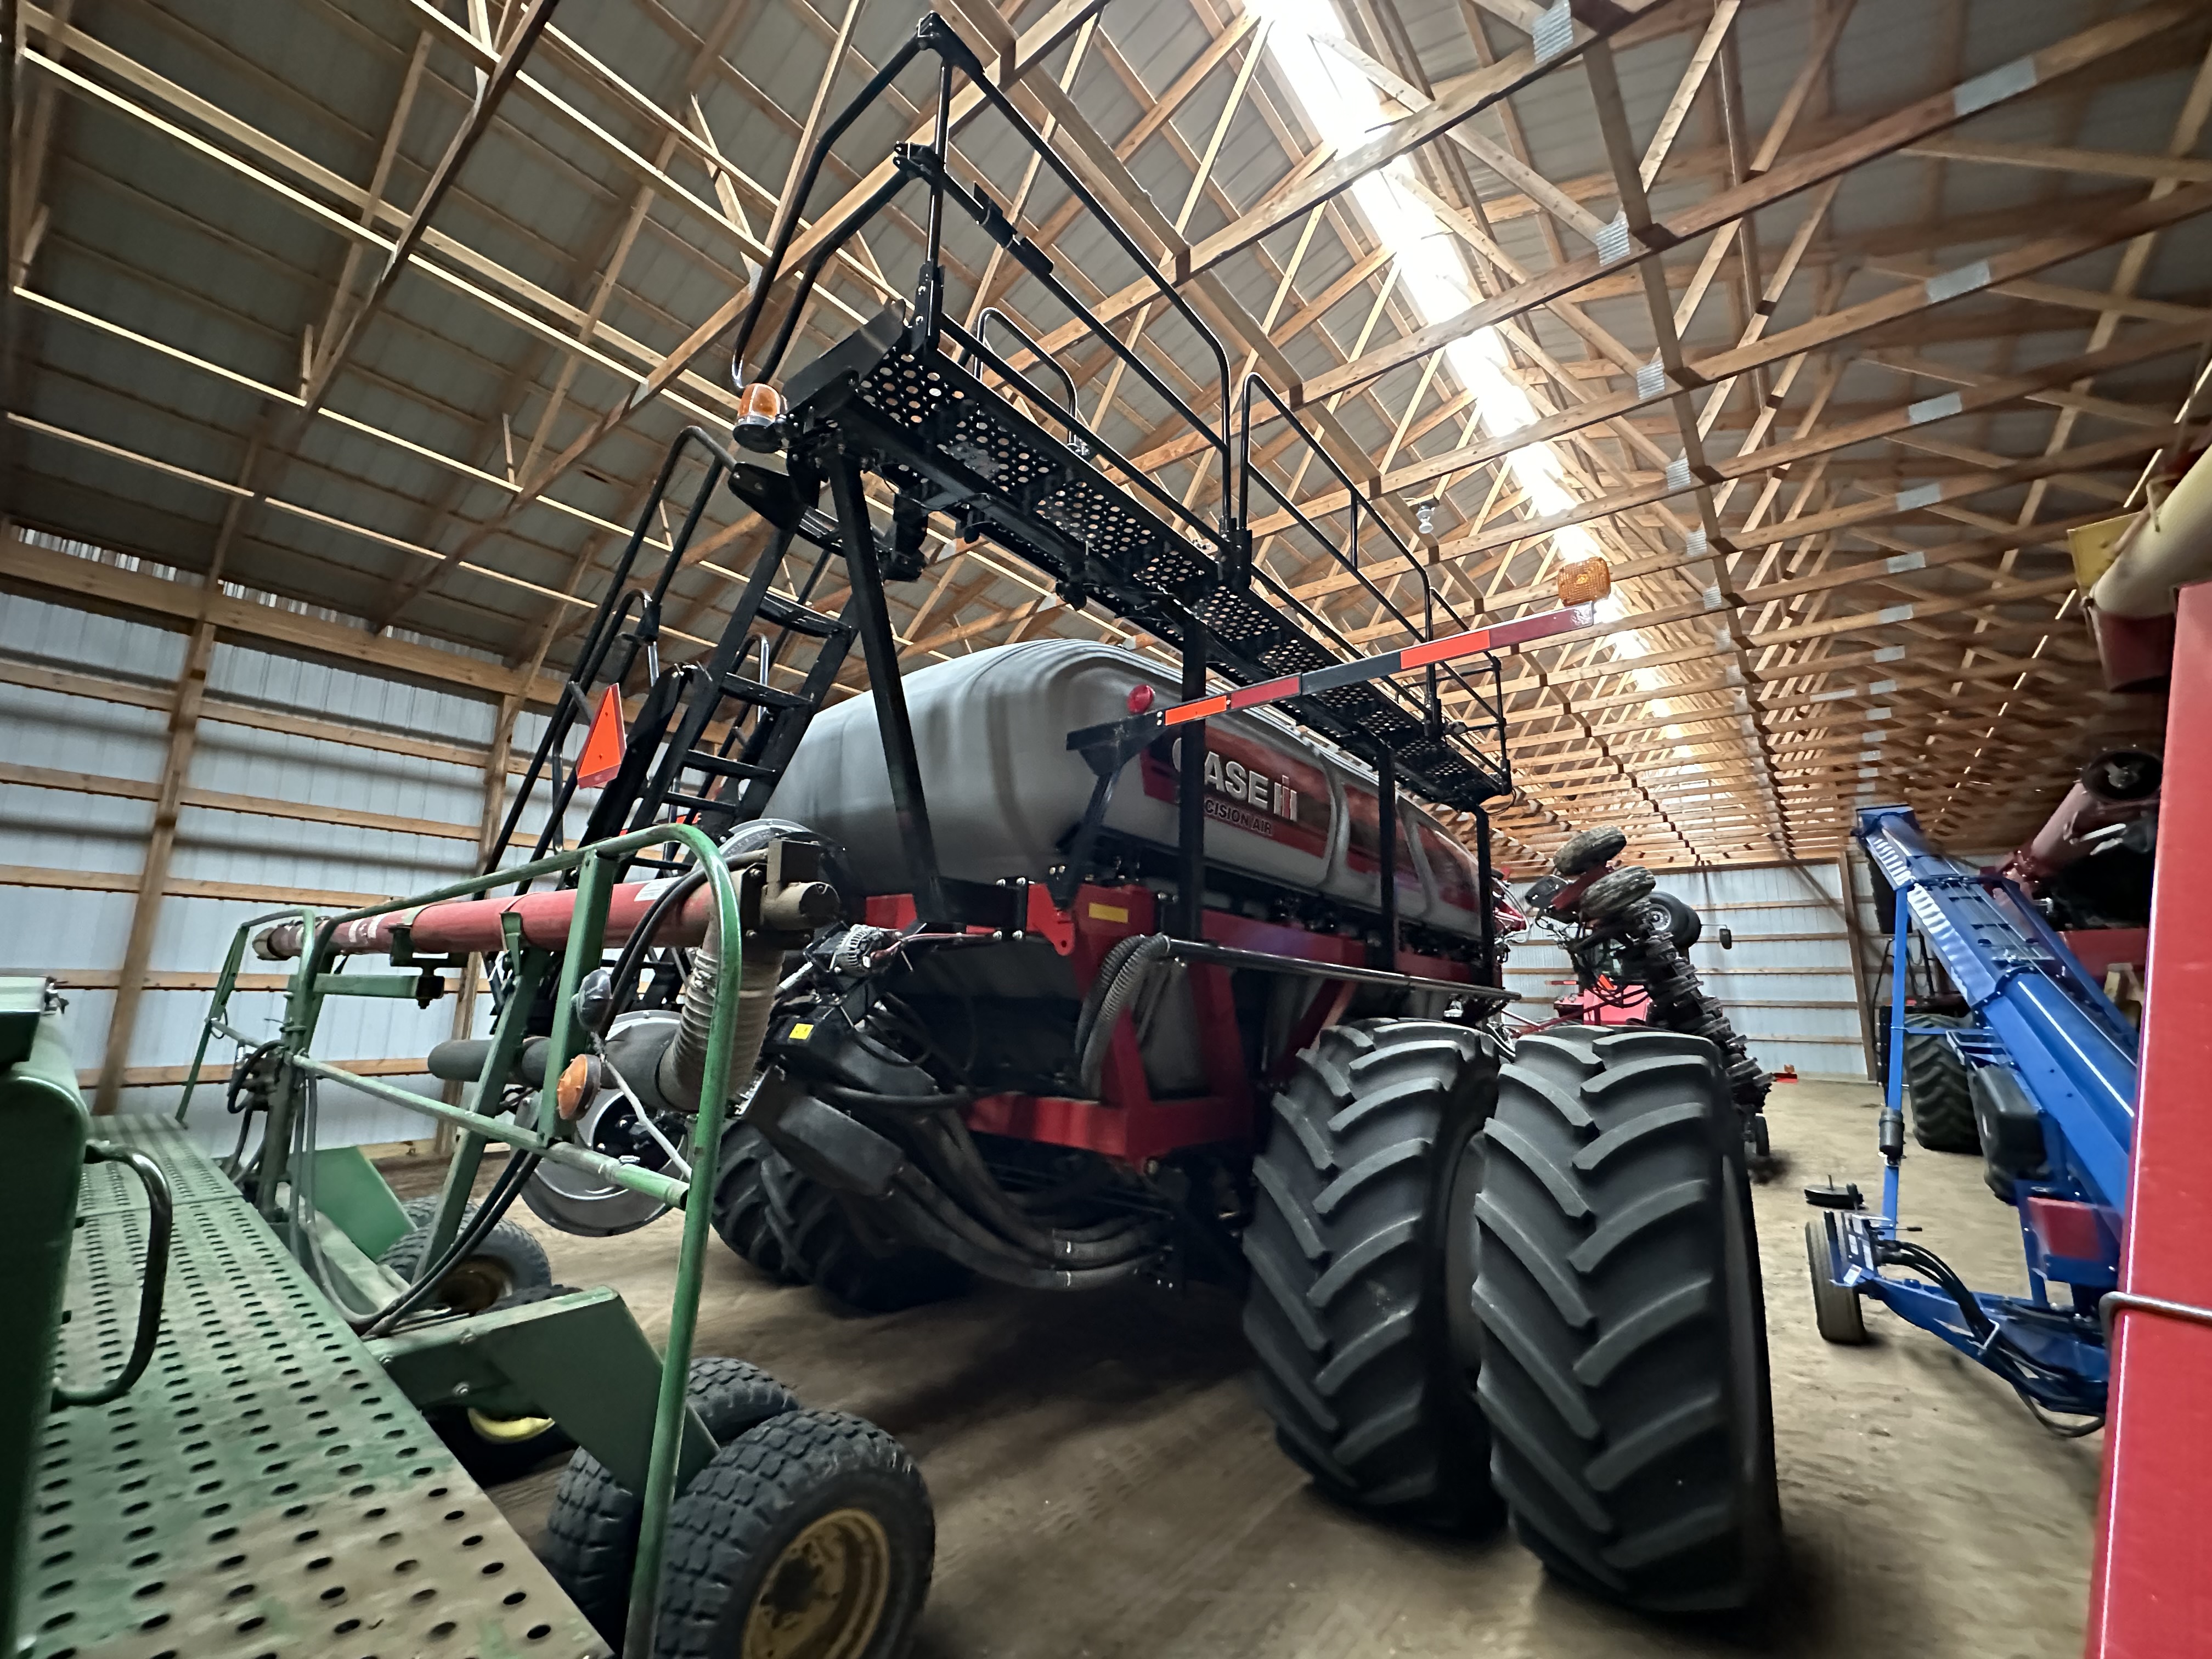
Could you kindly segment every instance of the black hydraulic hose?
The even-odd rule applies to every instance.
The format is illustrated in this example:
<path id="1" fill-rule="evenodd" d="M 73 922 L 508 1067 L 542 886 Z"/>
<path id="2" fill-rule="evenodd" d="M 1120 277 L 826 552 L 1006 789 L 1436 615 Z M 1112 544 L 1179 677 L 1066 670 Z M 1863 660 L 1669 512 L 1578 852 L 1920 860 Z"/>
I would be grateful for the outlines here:
<path id="1" fill-rule="evenodd" d="M 348 1319 L 364 1338 L 381 1334 L 418 1307 L 456 1267 L 476 1252 L 507 1211 L 542 1160 L 538 1153 L 514 1154 L 494 1187 L 437 1261 L 419 1272 L 416 1279 L 386 1307 L 362 1320 Z"/>
<path id="2" fill-rule="evenodd" d="M 964 1106 L 975 1097 L 971 1092 L 959 1091 L 905 1095 L 886 1094 L 825 1082 L 810 1084 L 811 1091 L 831 1104 L 854 1108 L 933 1112 Z"/>
<path id="3" fill-rule="evenodd" d="M 1054 1290 L 1088 1290 L 1118 1282 L 1136 1275 L 1151 1260 L 1149 1253 L 1108 1267 L 1077 1269 L 1051 1268 L 1036 1266 L 975 1245 L 932 1212 L 926 1201 L 904 1190 L 895 1190 L 886 1204 L 910 1237 L 991 1279 L 1024 1288 Z"/>
<path id="4" fill-rule="evenodd" d="M 1106 1265 L 1121 1258 L 1133 1243 L 1142 1251 L 1151 1249 L 1152 1227 L 1147 1217 L 1118 1220 L 1104 1229 L 1083 1230 L 1088 1236 L 1041 1226 L 1014 1206 L 988 1171 L 962 1124 L 942 1118 L 920 1127 L 925 1152 L 933 1148 L 945 1162 L 939 1170 L 953 1192 L 979 1202 L 984 1212 L 979 1215 L 962 1206 L 964 1213 L 1030 1255 L 1059 1265 L 1080 1267 Z"/>
<path id="5" fill-rule="evenodd" d="M 121 1372 L 109 1382 L 80 1392 L 58 1383 L 52 1392 L 54 1408 L 105 1405 L 126 1394 L 146 1371 L 158 1343 L 174 1225 L 174 1200 L 165 1170 L 157 1161 L 143 1152 L 112 1142 L 94 1139 L 85 1144 L 86 1163 L 120 1162 L 133 1171 L 145 1189 L 149 1206 L 149 1232 L 137 1322 L 132 1347 Z"/>
<path id="6" fill-rule="evenodd" d="M 1149 936 L 1133 933 L 1115 942 L 1101 962 L 1099 969 L 1081 1006 L 1073 1038 L 1073 1051 L 1079 1058 L 1097 1021 L 1100 1002 L 1133 951 Z"/>
<path id="7" fill-rule="evenodd" d="M 1971 1330 L 1984 1341 L 2000 1332 L 1972 1293 L 1951 1267 L 1932 1251 L 1910 1241 L 1891 1240 L 1884 1242 L 1879 1249 L 1881 1261 L 1916 1267 L 1928 1273 L 1954 1300 Z"/>
<path id="8" fill-rule="evenodd" d="M 667 916 L 684 904 L 708 878 L 704 866 L 697 867 L 684 875 L 656 898 L 633 931 L 614 968 L 607 1023 L 609 1026 L 628 1009 L 635 997 L 636 981 L 646 953 L 651 947 L 651 941 Z"/>
<path id="9" fill-rule="evenodd" d="M 1078 1051 L 1077 1084 L 1085 1097 L 1096 1097 L 1105 1059 L 1119 1020 L 1142 990 L 1153 972 L 1165 959 L 1173 942 L 1165 933 L 1144 936 L 1120 964 L 1099 1000 L 1097 1012 Z"/>
<path id="10" fill-rule="evenodd" d="M 2049 1422 L 2029 1386 L 2045 1376 L 2067 1380 L 2067 1373 L 2055 1371 L 2018 1346 L 1988 1315 L 1954 1271 L 1931 1250 L 1905 1240 L 1884 1241 L 1880 1251 L 1881 1261 L 1917 1267 L 1929 1274 L 1953 1299 L 1972 1330 L 1984 1346 L 1984 1360 L 2014 1388 L 2045 1430 L 2063 1438 L 2084 1437 L 2104 1425 L 2100 1414 L 2086 1425 L 2062 1425 Z"/>

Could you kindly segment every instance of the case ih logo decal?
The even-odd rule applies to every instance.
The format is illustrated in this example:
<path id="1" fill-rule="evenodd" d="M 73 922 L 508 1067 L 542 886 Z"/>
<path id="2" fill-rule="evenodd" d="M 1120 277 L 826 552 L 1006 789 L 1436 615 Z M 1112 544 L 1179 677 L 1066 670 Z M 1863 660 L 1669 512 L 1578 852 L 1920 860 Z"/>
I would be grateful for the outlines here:
<path id="1" fill-rule="evenodd" d="M 1205 769 L 1206 815 L 1210 820 L 1318 857 L 1326 852 L 1329 809 L 1326 778 L 1318 769 L 1286 753 L 1237 734 L 1208 730 Z M 1141 768 L 1146 793 L 1153 799 L 1172 803 L 1178 798 L 1181 738 L 1154 744 L 1143 752 Z"/>

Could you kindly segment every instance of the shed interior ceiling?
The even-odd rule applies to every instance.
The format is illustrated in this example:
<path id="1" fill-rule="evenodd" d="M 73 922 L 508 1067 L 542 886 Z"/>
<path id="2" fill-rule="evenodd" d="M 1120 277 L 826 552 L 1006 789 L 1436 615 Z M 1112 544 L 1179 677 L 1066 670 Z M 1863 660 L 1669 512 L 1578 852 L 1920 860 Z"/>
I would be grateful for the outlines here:
<path id="1" fill-rule="evenodd" d="M 1612 38 L 1517 82 L 1543 9 L 1530 0 L 1063 0 L 994 11 L 966 0 L 949 17 L 1223 336 L 1235 370 L 1265 374 L 1408 532 L 1431 502 L 1431 569 L 1462 611 L 1495 619 L 1552 607 L 1553 567 L 1594 545 L 1617 579 L 1598 623 L 1505 662 L 1516 792 L 1492 811 L 1508 865 L 1524 871 L 1575 827 L 1616 821 L 1656 864 L 1830 856 L 1859 801 L 1908 799 L 1941 844 L 2000 847 L 2033 830 L 2081 762 L 2118 740 L 2155 741 L 2156 712 L 2102 690 L 2067 553 L 2067 529 L 2118 514 L 2163 444 L 2210 339 L 2212 12 L 2191 3 L 2023 6 L 2004 0 L 1594 0 L 1575 10 Z M 545 9 L 521 0 L 23 1 L 9 228 L 17 366 L 7 420 L 13 524 L 527 671 L 562 669 L 670 442 L 687 422 L 725 432 L 734 412 L 726 325 L 790 194 L 800 141 L 913 32 L 915 0 L 615 0 L 556 9 L 509 84 L 498 66 Z M 1075 288 L 1200 409 L 1219 397 L 1193 331 L 1139 303 L 1137 267 L 987 111 L 957 129 L 956 171 L 984 184 Z M 952 309 L 997 305 L 1057 349 L 1096 428 L 1196 508 L 1218 506 L 1213 471 L 1159 398 L 1085 341 L 1037 283 L 963 222 L 945 239 Z M 1065 602 L 1012 556 L 932 537 L 930 567 L 891 597 L 908 665 L 1043 634 L 1155 643 Z M 786 372 L 913 287 L 920 228 L 894 210 L 833 263 Z M 669 611 L 668 657 L 704 652 L 766 533 L 727 494 L 711 502 Z M 925 135 L 937 92 L 927 59 L 845 134 L 799 219 L 819 226 L 899 140 Z M 1286 532 L 1259 556 L 1363 647 L 1389 649 L 1396 623 Z M 1442 267 L 1372 218 L 1355 180 L 1384 167 L 1478 306 L 1440 313 L 1419 275 Z M 1372 136 L 1347 145 L 1341 112 L 1309 109 L 1285 53 L 1316 48 L 1375 91 Z M 1339 526 L 1319 468 L 1294 443 L 1255 443 L 1279 485 Z M 1522 395 L 1510 433 L 1467 375 L 1468 340 Z"/>

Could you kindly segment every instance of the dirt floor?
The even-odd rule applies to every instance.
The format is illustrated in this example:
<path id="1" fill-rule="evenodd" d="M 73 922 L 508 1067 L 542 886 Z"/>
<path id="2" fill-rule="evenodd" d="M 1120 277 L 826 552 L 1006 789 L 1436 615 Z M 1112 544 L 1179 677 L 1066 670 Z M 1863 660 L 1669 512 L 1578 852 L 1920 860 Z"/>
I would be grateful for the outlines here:
<path id="1" fill-rule="evenodd" d="M 922 1659 L 1401 1656 L 1850 1655 L 1878 1644 L 1907 1654 L 2012 1659 L 2079 1653 L 2102 1436 L 2064 1443 L 2045 1433 L 2001 1383 L 1877 1309 L 1866 1347 L 1834 1349 L 1816 1337 L 1808 1290 L 1801 1185 L 1833 1176 L 1877 1188 L 1872 1086 L 1805 1082 L 1777 1086 L 1771 1114 L 1781 1172 L 1758 1191 L 1788 1567 L 1772 1607 L 1717 1621 L 1655 1620 L 1624 1613 L 1551 1583 L 1510 1536 L 1456 1540 L 1384 1526 L 1322 1500 L 1277 1449 L 1249 1388 L 1235 1302 L 1218 1293 L 1105 1292 L 1064 1297 L 986 1286 L 959 1301 L 884 1319 L 840 1316 L 806 1289 L 769 1286 L 717 1245 L 702 1306 L 699 1348 L 762 1364 L 813 1405 L 858 1411 L 897 1435 L 919 1461 L 934 1499 L 939 1537 L 934 1583 L 914 1653 Z M 1905 1222 L 1979 1286 L 2025 1288 L 2014 1213 L 1988 1196 L 1975 1160 L 1912 1148 L 1905 1170 Z M 574 1239 L 526 1220 L 543 1236 L 562 1283 L 615 1285 L 654 1335 L 664 1328 L 677 1237 L 672 1220 L 612 1241 Z M 549 1471 L 495 1492 L 526 1537 L 541 1529 L 555 1474 Z"/>

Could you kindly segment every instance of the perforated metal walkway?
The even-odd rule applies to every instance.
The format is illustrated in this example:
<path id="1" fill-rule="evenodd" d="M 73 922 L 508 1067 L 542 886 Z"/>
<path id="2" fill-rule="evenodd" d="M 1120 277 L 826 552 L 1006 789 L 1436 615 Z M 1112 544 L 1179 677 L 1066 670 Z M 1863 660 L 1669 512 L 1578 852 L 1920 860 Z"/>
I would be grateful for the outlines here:
<path id="1" fill-rule="evenodd" d="M 162 1337 L 155 1361 L 133 1391 L 110 1406 L 54 1413 L 42 1446 L 24 1604 L 29 1659 L 507 1659 L 510 1656 L 597 1659 L 609 1652 L 491 1504 L 211 1163 L 165 1118 L 114 1118 L 99 1129 L 161 1160 L 177 1192 L 177 1229 Z M 118 1165 L 88 1170 L 73 1257 L 61 1374 L 84 1388 L 120 1369 L 135 1323 L 147 1217 L 135 1180 Z"/>

